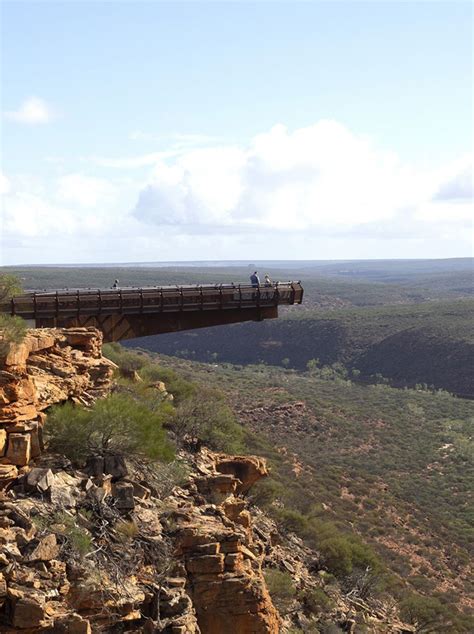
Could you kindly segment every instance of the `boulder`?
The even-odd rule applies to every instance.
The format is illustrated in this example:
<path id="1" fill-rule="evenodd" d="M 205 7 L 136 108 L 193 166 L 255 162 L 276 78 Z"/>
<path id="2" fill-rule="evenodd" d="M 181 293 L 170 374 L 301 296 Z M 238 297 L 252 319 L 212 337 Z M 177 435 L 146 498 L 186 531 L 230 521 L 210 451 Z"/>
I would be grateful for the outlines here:
<path id="1" fill-rule="evenodd" d="M 40 493 L 46 493 L 54 483 L 55 480 L 53 472 L 48 468 L 44 468 L 34 467 L 27 475 L 25 481 L 25 487 L 27 491 L 36 491 Z"/>
<path id="2" fill-rule="evenodd" d="M 34 596 L 24 596 L 16 601 L 14 605 L 12 621 L 14 626 L 20 629 L 32 628 L 41 626 L 46 615 L 44 605 L 44 601 Z"/>
<path id="3" fill-rule="evenodd" d="M 31 451 L 31 439 L 30 434 L 26 433 L 25 434 L 17 433 L 8 434 L 8 444 L 6 454 L 6 458 L 9 463 L 14 465 L 21 466 L 27 465 L 30 459 Z"/>
<path id="4" fill-rule="evenodd" d="M 112 479 L 117 479 L 122 478 L 128 475 L 128 470 L 123 456 L 117 455 L 107 455 L 104 459 L 104 473 L 112 475 Z"/>
<path id="5" fill-rule="evenodd" d="M 25 559 L 27 562 L 44 561 L 49 561 L 56 558 L 59 553 L 59 546 L 58 546 L 55 534 L 51 533 L 35 541 L 33 545 L 29 544 L 28 548 L 29 554 L 26 555 Z"/>
<path id="6" fill-rule="evenodd" d="M 126 482 L 119 482 L 114 485 L 113 484 L 112 493 L 115 500 L 115 504 L 118 510 L 131 510 L 135 507 L 134 494 L 134 489 L 133 484 Z"/>
<path id="7" fill-rule="evenodd" d="M 245 494 L 249 491 L 253 484 L 263 477 L 268 475 L 267 465 L 265 459 L 257 456 L 228 456 L 218 455 L 215 459 L 215 467 L 218 472 L 225 474 L 230 474 L 240 481 L 235 489 L 238 494 Z"/>

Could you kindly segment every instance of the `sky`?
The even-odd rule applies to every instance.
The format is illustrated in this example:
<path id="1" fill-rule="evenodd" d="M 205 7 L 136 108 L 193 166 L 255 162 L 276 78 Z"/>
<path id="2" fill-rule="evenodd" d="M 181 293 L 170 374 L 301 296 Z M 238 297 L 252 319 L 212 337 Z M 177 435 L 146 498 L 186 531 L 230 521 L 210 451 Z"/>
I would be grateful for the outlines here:
<path id="1" fill-rule="evenodd" d="M 2 194 L 0 264 L 83 263 L 198 260 L 428 258 L 472 256 L 473 180 L 472 3 L 460 1 L 385 1 L 231 2 L 89 1 L 1 1 L 1 161 L 0 186 Z"/>

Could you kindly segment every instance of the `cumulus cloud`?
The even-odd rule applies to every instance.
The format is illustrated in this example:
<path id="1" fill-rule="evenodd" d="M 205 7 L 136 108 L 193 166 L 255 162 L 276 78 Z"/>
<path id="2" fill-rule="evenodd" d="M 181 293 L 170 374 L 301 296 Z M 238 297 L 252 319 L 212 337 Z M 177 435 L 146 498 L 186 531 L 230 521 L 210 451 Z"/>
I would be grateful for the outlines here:
<path id="1" fill-rule="evenodd" d="M 5 111 L 4 116 L 8 119 L 20 123 L 32 125 L 49 123 L 54 117 L 53 110 L 43 99 L 33 96 L 24 100 L 18 109 L 14 111 Z"/>
<path id="2" fill-rule="evenodd" d="M 395 154 L 376 147 L 368 138 L 353 133 L 338 122 L 324 119 L 316 124 L 290 132 L 284 125 L 276 125 L 269 131 L 256 136 L 247 147 L 223 146 L 184 151 L 173 157 L 160 159 L 155 166 L 149 182 L 140 193 L 133 213 L 139 220 L 156 225 L 181 225 L 198 232 L 204 232 L 206 227 L 225 227 L 230 231 L 254 229 L 305 231 L 345 231 L 351 228 L 393 224 L 398 219 L 404 222 L 417 214 L 424 219 L 429 205 L 436 207 L 430 212 L 436 217 L 452 213 L 435 206 L 441 185 L 440 174 L 417 170 L 401 163 Z"/>
<path id="3" fill-rule="evenodd" d="M 337 122 L 326 120 L 292 131 L 280 124 L 253 138 L 247 145 L 228 144 L 174 147 L 140 156 L 109 159 L 95 157 L 81 160 L 85 173 L 71 172 L 47 181 L 26 175 L 9 175 L 0 183 L 5 193 L 2 233 L 11 258 L 23 262 L 31 248 L 36 251 L 35 261 L 52 261 L 40 248 L 44 241 L 54 251 L 56 261 L 137 261 L 142 260 L 276 258 L 439 257 L 465 254 L 469 247 L 469 236 L 472 225 L 472 157 L 466 156 L 436 169 L 424 169 L 404 163 L 393 153 L 380 148 L 369 138 L 356 134 Z M 107 178 L 98 178 L 93 169 L 107 167 Z"/>
<path id="4" fill-rule="evenodd" d="M 106 231 L 118 214 L 116 207 L 116 188 L 107 180 L 76 173 L 62 176 L 47 184 L 20 176 L 13 179 L 7 179 L 8 185 L 4 195 L 2 217 L 4 237 L 24 237 L 73 236 L 96 235 Z"/>
<path id="5" fill-rule="evenodd" d="M 472 156 L 463 157 L 447 168 L 446 172 L 440 176 L 440 182 L 439 187 L 434 197 L 434 200 L 445 201 L 472 201 L 474 197 Z"/>

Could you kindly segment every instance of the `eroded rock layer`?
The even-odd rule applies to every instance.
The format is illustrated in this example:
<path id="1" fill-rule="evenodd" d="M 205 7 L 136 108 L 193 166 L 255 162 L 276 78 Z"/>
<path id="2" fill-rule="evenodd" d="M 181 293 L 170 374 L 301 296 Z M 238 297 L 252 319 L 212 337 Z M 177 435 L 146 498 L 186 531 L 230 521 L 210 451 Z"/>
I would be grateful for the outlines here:
<path id="1" fill-rule="evenodd" d="M 220 634 L 224 632 L 274 634 L 279 633 L 279 616 L 269 596 L 262 572 L 264 549 L 252 530 L 252 520 L 245 501 L 236 496 L 236 490 L 245 483 L 230 473 L 220 474 L 217 469 L 223 457 L 205 451 L 198 456 L 196 468 L 184 487 L 175 487 L 169 496 L 159 499 L 156 492 L 137 481 L 144 475 L 139 466 L 129 466 L 118 475 L 112 476 L 104 463 L 104 472 L 93 476 L 56 462 L 44 458 L 0 498 L 0 632 L 109 632 L 122 623 L 129 632 L 164 632 L 170 634 Z M 238 469 L 265 474 L 264 461 L 253 457 L 225 456 Z M 77 556 L 83 542 L 89 553 Z"/>
<path id="2" fill-rule="evenodd" d="M 44 410 L 50 406 L 71 399 L 85 404 L 106 393 L 110 388 L 114 365 L 101 355 L 102 334 L 94 328 L 76 328 L 72 329 L 42 329 L 30 330 L 21 344 L 11 346 L 6 356 L 0 360 L 0 487 L 17 476 L 18 471 L 41 453 L 42 443 L 42 426 L 45 418 Z"/>

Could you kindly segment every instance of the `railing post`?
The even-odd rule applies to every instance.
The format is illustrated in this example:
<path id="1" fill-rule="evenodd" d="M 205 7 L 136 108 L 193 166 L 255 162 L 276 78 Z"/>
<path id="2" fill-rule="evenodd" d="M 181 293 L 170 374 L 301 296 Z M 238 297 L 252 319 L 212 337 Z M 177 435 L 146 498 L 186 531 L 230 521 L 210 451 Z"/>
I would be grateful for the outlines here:
<path id="1" fill-rule="evenodd" d="M 123 302 L 122 289 L 120 289 L 119 292 L 119 310 L 122 315 L 123 312 Z"/>
<path id="2" fill-rule="evenodd" d="M 142 315 L 144 307 L 143 289 L 141 288 L 139 289 L 140 297 L 140 312 Z"/>
<path id="3" fill-rule="evenodd" d="M 97 289 L 98 299 L 98 314 L 101 314 L 102 308 L 102 303 L 101 290 L 99 289 Z"/>
<path id="4" fill-rule="evenodd" d="M 77 316 L 81 315 L 80 314 L 80 294 L 79 290 L 77 290 L 76 295 L 76 300 Z"/>
<path id="5" fill-rule="evenodd" d="M 242 292 L 241 285 L 240 282 L 238 287 L 239 289 L 239 309 L 243 308 L 242 307 Z"/>
<path id="6" fill-rule="evenodd" d="M 13 317 L 15 314 L 15 304 L 13 296 L 11 299 L 11 313 Z"/>
<path id="7" fill-rule="evenodd" d="M 204 297 L 202 285 L 200 285 L 200 309 L 203 310 L 204 308 Z"/>

